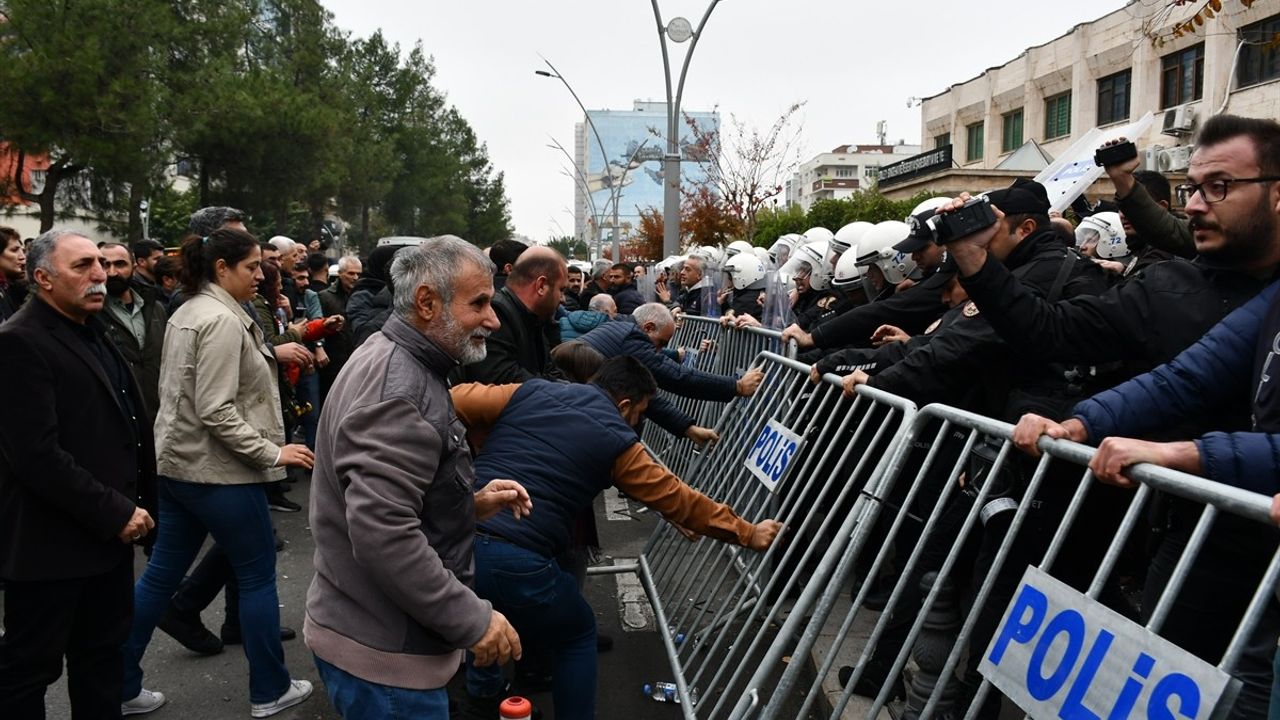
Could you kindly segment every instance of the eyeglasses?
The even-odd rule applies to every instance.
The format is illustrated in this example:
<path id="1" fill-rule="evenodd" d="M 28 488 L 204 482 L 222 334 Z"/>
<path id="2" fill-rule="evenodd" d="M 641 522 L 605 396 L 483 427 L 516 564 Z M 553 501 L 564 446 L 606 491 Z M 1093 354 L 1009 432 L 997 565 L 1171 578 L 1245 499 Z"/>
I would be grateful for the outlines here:
<path id="1" fill-rule="evenodd" d="M 1193 194 L 1199 193 L 1202 200 L 1210 204 L 1225 200 L 1230 184 L 1235 183 L 1249 183 L 1272 182 L 1280 180 L 1280 176 L 1259 177 L 1235 179 L 1231 178 L 1212 180 L 1201 183 L 1191 183 L 1181 184 L 1175 187 L 1176 195 L 1179 203 L 1184 206 L 1189 202 Z"/>

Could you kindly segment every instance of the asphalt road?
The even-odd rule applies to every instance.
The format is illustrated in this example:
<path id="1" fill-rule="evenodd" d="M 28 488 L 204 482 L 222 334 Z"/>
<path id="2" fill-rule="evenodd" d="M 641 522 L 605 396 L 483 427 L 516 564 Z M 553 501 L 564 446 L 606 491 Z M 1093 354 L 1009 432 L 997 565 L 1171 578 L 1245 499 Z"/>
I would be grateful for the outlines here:
<path id="1" fill-rule="evenodd" d="M 629 575 L 595 575 L 588 577 L 586 594 L 596 612 L 600 632 L 611 636 L 616 643 L 612 651 L 599 654 L 598 718 L 680 718 L 679 708 L 650 700 L 641 693 L 643 683 L 671 679 L 669 666 L 646 603 L 635 600 L 640 588 Z M 238 646 L 229 647 L 219 655 L 204 658 L 187 651 L 162 632 L 157 631 L 144 658 L 145 687 L 165 693 L 168 704 L 147 717 L 155 720 L 245 718 L 249 716 L 247 663 Z M 288 543 L 278 557 L 277 571 L 282 623 L 301 631 L 306 591 L 312 575 L 312 543 L 305 511 L 291 514 L 272 513 L 279 533 Z M 610 489 L 597 499 L 596 507 L 606 564 L 637 557 L 656 520 L 652 514 L 638 513 Z M 319 680 L 311 656 L 300 639 L 285 643 L 286 660 L 294 678 L 309 679 L 317 688 L 308 702 L 275 716 L 284 720 L 327 720 L 339 717 L 330 705 Z M 47 702 L 48 718 L 70 718 L 64 678 L 49 690 Z M 224 616 L 221 596 L 203 614 L 205 625 L 216 631 Z M 528 696 L 549 720 L 555 717 L 549 692 Z M 289 495 L 306 508 L 309 483 L 300 481 Z M 461 673 L 450 687 L 455 697 L 461 698 Z M 146 558 L 139 551 L 136 571 L 141 574 Z M 606 501 L 618 512 L 606 513 Z"/>

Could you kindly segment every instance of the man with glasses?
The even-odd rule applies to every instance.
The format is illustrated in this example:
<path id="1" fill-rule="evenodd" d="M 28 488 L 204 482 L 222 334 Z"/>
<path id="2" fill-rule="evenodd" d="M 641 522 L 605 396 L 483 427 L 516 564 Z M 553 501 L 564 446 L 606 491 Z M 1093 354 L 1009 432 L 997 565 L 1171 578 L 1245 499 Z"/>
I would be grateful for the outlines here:
<path id="1" fill-rule="evenodd" d="M 962 285 L 995 330 L 1029 357 L 1047 357 L 1063 363 L 1100 365 L 1119 362 L 1133 376 L 1172 360 L 1231 312 L 1255 296 L 1277 276 L 1280 251 L 1280 122 L 1219 114 L 1204 123 L 1188 173 L 1188 184 L 1180 187 L 1198 256 L 1192 261 L 1177 259 L 1152 265 L 1142 273 L 1102 295 L 1049 303 L 1020 285 L 1000 264 L 988 257 L 982 237 L 965 238 L 947 247 L 959 266 Z M 1160 633 L 1163 637 L 1213 663 L 1218 663 L 1277 543 L 1273 531 L 1226 516 L 1216 522 Z M 1176 498 L 1160 497 L 1155 505 L 1153 533 L 1159 542 L 1147 578 L 1142 607 L 1144 621 L 1152 610 L 1200 515 L 1200 505 Z M 1244 681 L 1236 717 L 1260 717 L 1264 715 L 1272 676 L 1270 659 L 1275 650 L 1276 628 L 1268 627 L 1250 644 L 1234 673 Z M 1155 435 L 1164 440 L 1198 437 L 1207 432 L 1242 430 L 1252 426 L 1249 402 L 1225 398 L 1223 402 Z M 1020 421 L 1015 436 L 1029 451 L 1043 432 L 1081 442 L 1101 441 L 1076 418 L 1060 423 L 1030 414 Z"/>

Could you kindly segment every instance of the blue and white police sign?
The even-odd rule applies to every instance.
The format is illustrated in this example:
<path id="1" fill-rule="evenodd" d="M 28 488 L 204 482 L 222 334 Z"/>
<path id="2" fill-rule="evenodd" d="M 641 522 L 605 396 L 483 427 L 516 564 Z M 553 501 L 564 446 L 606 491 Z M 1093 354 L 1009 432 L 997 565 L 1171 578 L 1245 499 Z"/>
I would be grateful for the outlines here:
<path id="1" fill-rule="evenodd" d="M 768 489 L 772 493 L 784 475 L 791 461 L 795 457 L 801 442 L 801 437 L 771 418 L 762 429 L 755 443 L 746 456 L 745 465 Z"/>
<path id="2" fill-rule="evenodd" d="M 1123 720 L 1127 718 L 1159 720 L 1211 719 L 1222 702 L 1235 696 L 1239 683 L 1227 674 L 1033 567 L 1029 567 L 980 665 L 980 672 L 1032 718 L 1071 720 Z"/>

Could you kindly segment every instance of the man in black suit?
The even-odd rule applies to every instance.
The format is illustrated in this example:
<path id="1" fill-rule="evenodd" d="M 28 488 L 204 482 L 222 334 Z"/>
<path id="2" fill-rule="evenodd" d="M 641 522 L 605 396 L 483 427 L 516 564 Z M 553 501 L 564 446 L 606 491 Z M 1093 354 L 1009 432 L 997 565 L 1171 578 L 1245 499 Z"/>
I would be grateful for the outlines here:
<path id="1" fill-rule="evenodd" d="M 10 720 L 43 719 L 46 688 L 60 677 L 65 656 L 73 718 L 119 718 L 122 711 L 123 660 L 121 650 L 132 620 L 133 547 L 155 527 L 146 507 L 154 508 L 155 468 L 153 440 L 142 395 L 123 357 L 106 338 L 98 317 L 106 298 L 104 257 L 93 242 L 73 232 L 55 229 L 41 235 L 31 246 L 27 268 L 33 299 L 0 328 L 0 377 L 5 378 L 4 408 L 0 415 L 0 577 L 4 582 L 5 635 L 0 640 L 0 707 Z M 150 710 L 164 699 L 149 697 Z"/>

